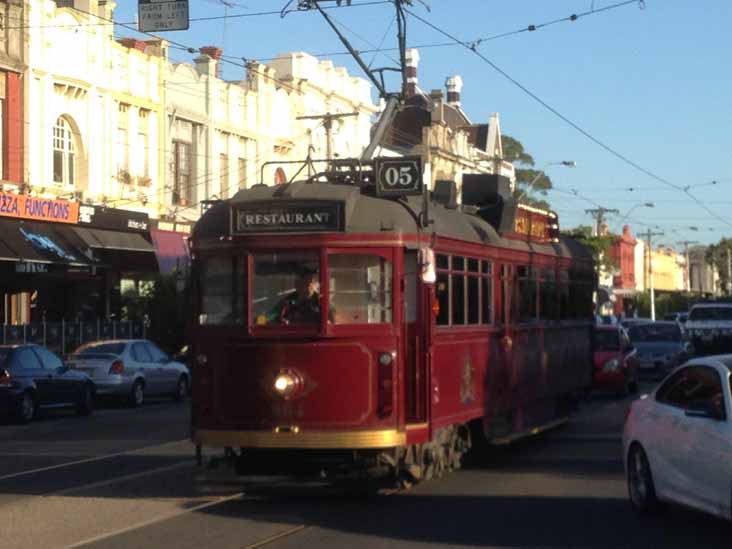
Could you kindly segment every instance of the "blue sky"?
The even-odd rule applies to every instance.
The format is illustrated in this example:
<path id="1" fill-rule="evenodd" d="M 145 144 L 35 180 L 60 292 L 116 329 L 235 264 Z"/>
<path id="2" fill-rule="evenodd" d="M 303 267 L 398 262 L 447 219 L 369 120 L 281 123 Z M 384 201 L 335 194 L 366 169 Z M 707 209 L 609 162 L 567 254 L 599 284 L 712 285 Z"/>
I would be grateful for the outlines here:
<path id="1" fill-rule="evenodd" d="M 638 2 L 527 32 L 481 43 L 480 52 L 537 96 L 599 140 L 648 171 L 673 184 L 689 189 L 720 221 L 682 191 L 671 188 L 619 160 L 540 105 L 471 52 L 461 47 L 422 48 L 419 78 L 422 89 L 444 88 L 445 77 L 459 73 L 464 79 L 463 107 L 474 122 L 486 121 L 492 112 L 500 112 L 503 133 L 519 138 L 540 167 L 559 160 L 576 160 L 577 168 L 547 167 L 558 191 L 548 197 L 564 228 L 592 222 L 584 210 L 599 205 L 620 210 L 621 215 L 608 217 L 613 229 L 635 205 L 653 201 L 655 208 L 635 207 L 627 219 L 636 234 L 650 227 L 666 234 L 657 240 L 671 245 L 685 239 L 709 244 L 732 234 L 732 122 L 729 23 L 732 19 L 732 1 L 645 0 L 643 10 Z M 161 36 L 190 46 L 223 45 L 226 56 L 262 60 L 287 51 L 336 52 L 344 48 L 316 12 L 291 13 L 284 19 L 274 15 L 192 22 L 189 31 L 169 32 Z M 508 2 L 481 0 L 426 0 L 430 13 L 417 0 L 411 10 L 461 39 L 471 41 L 609 6 L 622 0 L 515 0 Z M 362 38 L 378 45 L 393 19 L 393 8 L 386 4 L 331 10 L 356 48 L 371 48 Z M 246 14 L 283 8 L 287 0 L 228 0 L 233 6 L 227 9 L 217 0 L 192 0 L 191 17 Z M 412 18 L 407 29 L 409 46 L 447 41 L 445 37 Z M 119 21 L 134 21 L 136 1 L 120 0 L 115 17 Z M 331 59 L 360 76 L 361 72 L 349 56 L 335 56 Z M 244 69 L 225 64 L 224 76 L 229 79 L 241 78 Z M 182 61 L 193 56 L 171 49 L 171 57 Z M 375 66 L 394 64 L 388 57 L 378 55 Z M 385 44 L 394 46 L 393 25 Z M 129 31 L 118 29 L 118 34 L 131 35 Z"/>

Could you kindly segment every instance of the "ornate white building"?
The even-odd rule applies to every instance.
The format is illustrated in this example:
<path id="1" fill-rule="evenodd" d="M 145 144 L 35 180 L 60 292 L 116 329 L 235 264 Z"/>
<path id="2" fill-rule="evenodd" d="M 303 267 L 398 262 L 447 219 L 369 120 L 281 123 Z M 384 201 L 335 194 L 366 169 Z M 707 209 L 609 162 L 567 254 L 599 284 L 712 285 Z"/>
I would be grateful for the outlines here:
<path id="1" fill-rule="evenodd" d="M 251 63 L 242 69 L 242 80 L 226 81 L 218 77 L 223 51 L 214 47 L 203 47 L 194 64 L 167 64 L 165 72 L 167 123 L 167 182 L 164 195 L 164 214 L 177 221 L 195 220 L 199 216 L 201 200 L 230 197 L 239 189 L 258 183 L 283 183 L 295 175 L 300 166 L 293 164 L 271 164 L 260 170 L 267 162 L 304 160 L 309 154 L 314 158 L 327 158 L 328 145 L 324 119 L 311 118 L 329 114 L 350 114 L 334 122 L 331 131 L 331 153 L 334 158 L 359 155 L 369 142 L 372 118 L 379 108 L 372 101 L 370 84 L 363 79 L 350 76 L 344 68 L 337 68 L 329 61 L 320 61 L 305 53 L 288 53 L 269 64 Z"/>
<path id="2" fill-rule="evenodd" d="M 164 90 L 162 86 L 162 74 L 166 64 L 167 45 L 160 41 L 114 40 L 114 26 L 102 24 L 105 19 L 112 19 L 115 2 L 102 0 L 75 0 L 71 1 L 31 0 L 27 3 L 28 41 L 26 84 L 26 180 L 34 194 L 58 197 L 73 197 L 77 200 L 154 213 L 162 197 L 163 165 Z"/>

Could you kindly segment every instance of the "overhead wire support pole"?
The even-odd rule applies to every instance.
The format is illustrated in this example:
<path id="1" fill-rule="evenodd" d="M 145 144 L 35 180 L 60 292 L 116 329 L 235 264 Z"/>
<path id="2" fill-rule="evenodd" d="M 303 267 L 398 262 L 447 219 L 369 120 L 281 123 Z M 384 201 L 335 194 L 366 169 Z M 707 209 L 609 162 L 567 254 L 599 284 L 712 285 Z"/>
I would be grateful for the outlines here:
<path id="1" fill-rule="evenodd" d="M 596 218 L 595 236 L 601 236 L 601 229 L 603 222 L 605 218 L 605 214 L 609 213 L 614 214 L 619 214 L 619 210 L 615 209 L 610 209 L 602 207 L 597 207 L 599 208 L 585 210 L 585 213 L 589 214 Z"/>
<path id="2" fill-rule="evenodd" d="M 653 274 L 652 242 L 652 238 L 655 236 L 663 236 L 664 232 L 652 232 L 650 228 L 648 231 L 641 235 L 646 237 L 648 252 L 649 291 L 650 295 L 650 313 L 652 322 L 656 320 L 655 307 L 655 292 Z"/>
<path id="3" fill-rule="evenodd" d="M 329 25 L 337 35 L 348 51 L 354 58 L 360 67 L 379 91 L 380 97 L 387 98 L 388 95 L 383 85 L 374 75 L 372 70 L 368 67 L 359 54 L 352 46 L 348 40 L 340 31 L 333 21 L 321 7 L 317 0 L 312 0 L 311 3 L 321 14 Z"/>
<path id="4" fill-rule="evenodd" d="M 678 242 L 678 244 L 684 246 L 685 270 L 686 277 L 685 286 L 685 290 L 689 292 L 691 291 L 691 284 L 690 275 L 691 271 L 690 267 L 689 250 L 689 246 L 694 244 L 698 244 L 698 241 L 683 240 L 685 241 Z"/>

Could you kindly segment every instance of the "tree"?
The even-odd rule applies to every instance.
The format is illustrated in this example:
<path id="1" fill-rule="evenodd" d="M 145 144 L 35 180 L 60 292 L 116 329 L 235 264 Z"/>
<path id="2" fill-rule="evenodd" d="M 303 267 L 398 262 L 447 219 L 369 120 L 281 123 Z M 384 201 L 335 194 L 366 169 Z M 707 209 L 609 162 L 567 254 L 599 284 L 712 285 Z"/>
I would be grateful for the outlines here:
<path id="1" fill-rule="evenodd" d="M 614 271 L 617 267 L 610 257 L 610 249 L 613 244 L 614 236 L 610 235 L 598 236 L 593 236 L 593 229 L 589 226 L 579 226 L 564 233 L 583 244 L 591 251 L 598 273 L 605 272 Z"/>
<path id="2" fill-rule="evenodd" d="M 709 246 L 706 253 L 706 259 L 708 263 L 716 267 L 719 273 L 721 289 L 723 290 L 729 287 L 727 285 L 730 281 L 730 274 L 728 269 L 727 254 L 729 249 L 732 254 L 732 238 L 722 238 L 717 244 Z"/>
<path id="3" fill-rule="evenodd" d="M 545 197 L 548 190 L 552 188 L 551 179 L 541 171 L 533 169 L 535 162 L 531 154 L 526 151 L 522 143 L 509 135 L 502 135 L 501 139 L 504 159 L 515 164 L 516 184 L 514 191 L 514 197 L 523 196 L 522 202 L 540 208 L 549 209 L 550 207 L 547 201 L 535 196 L 535 192 Z M 529 185 L 536 179 L 530 190 Z"/>

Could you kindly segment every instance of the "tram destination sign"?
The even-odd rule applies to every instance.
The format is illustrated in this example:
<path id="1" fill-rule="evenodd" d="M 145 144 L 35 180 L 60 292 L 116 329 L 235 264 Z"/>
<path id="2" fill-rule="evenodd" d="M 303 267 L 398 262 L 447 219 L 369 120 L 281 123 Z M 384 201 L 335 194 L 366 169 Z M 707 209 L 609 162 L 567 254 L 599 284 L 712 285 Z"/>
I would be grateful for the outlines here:
<path id="1" fill-rule="evenodd" d="M 313 204 L 263 204 L 239 206 L 234 208 L 232 228 L 232 234 L 300 232 L 339 232 L 344 230 L 344 224 L 342 203 L 332 202 Z"/>
<path id="2" fill-rule="evenodd" d="M 138 0 L 138 26 L 140 32 L 152 32 L 186 30 L 189 29 L 189 4 L 188 0 Z"/>
<path id="3" fill-rule="evenodd" d="M 376 176 L 376 192 L 378 196 L 388 197 L 389 196 L 419 195 L 423 192 L 422 169 L 422 162 L 421 157 L 416 156 L 412 157 L 392 158 L 375 158 L 374 169 Z"/>

